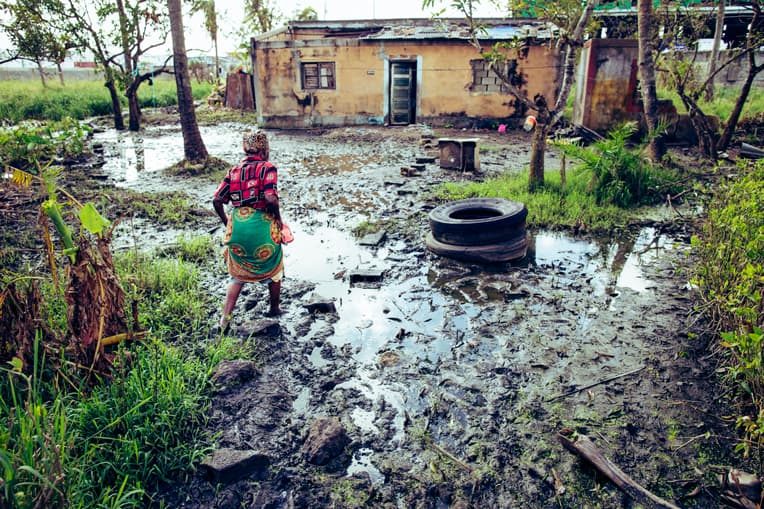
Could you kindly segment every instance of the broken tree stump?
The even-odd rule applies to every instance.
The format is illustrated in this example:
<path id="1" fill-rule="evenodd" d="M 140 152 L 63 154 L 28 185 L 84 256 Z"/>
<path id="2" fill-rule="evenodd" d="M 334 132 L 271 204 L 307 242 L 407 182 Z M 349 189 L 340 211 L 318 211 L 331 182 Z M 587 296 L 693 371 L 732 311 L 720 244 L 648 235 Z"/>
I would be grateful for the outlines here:
<path id="1" fill-rule="evenodd" d="M 651 507 L 666 509 L 679 509 L 679 507 L 655 495 L 637 483 L 608 459 L 586 435 L 577 434 L 575 441 L 571 440 L 568 435 L 572 435 L 572 430 L 560 430 L 557 435 L 560 442 L 565 448 L 587 460 L 591 463 L 612 482 L 620 489 L 638 502 L 646 504 Z"/>

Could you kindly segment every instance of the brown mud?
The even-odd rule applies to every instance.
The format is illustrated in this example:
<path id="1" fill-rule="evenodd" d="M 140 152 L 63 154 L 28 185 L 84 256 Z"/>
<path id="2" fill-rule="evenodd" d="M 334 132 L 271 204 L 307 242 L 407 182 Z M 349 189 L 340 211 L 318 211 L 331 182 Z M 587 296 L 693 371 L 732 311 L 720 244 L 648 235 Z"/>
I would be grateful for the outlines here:
<path id="1" fill-rule="evenodd" d="M 681 507 L 720 507 L 717 473 L 727 465 L 741 466 L 742 458 L 732 453 L 734 428 L 725 415 L 714 359 L 693 313 L 692 262 L 689 245 L 693 224 L 670 209 L 658 207 L 656 217 L 616 235 L 601 236 L 532 230 L 528 255 L 516 263 L 486 266 L 455 261 L 431 254 L 424 248 L 428 212 L 437 204 L 429 193 L 443 182 L 475 179 L 527 166 L 530 138 L 526 133 L 432 131 L 423 125 L 396 128 L 362 127 L 326 130 L 270 132 L 272 161 L 278 166 L 282 210 L 297 239 L 285 248 L 284 314 L 275 322 L 262 322 L 267 300 L 265 287 L 247 286 L 237 306 L 231 333 L 257 351 L 255 374 L 237 385 L 219 388 L 212 401 L 208 430 L 217 436 L 216 447 L 257 452 L 268 458 L 269 469 L 222 485 L 210 482 L 203 467 L 190 477 L 168 485 L 156 502 L 167 507 L 202 508 L 382 507 L 393 508 L 623 508 L 640 507 L 585 461 L 565 450 L 557 440 L 558 431 L 572 430 L 590 437 L 606 456 L 643 487 Z M 149 126 L 139 134 L 100 132 L 94 140 L 104 147 L 103 162 L 94 171 L 109 184 L 137 191 L 174 191 L 192 196 L 202 210 L 197 221 L 177 231 L 137 222 L 124 222 L 114 247 L 163 247 L 179 234 L 210 232 L 218 243 L 223 233 L 209 201 L 217 183 L 208 177 L 160 178 L 163 169 L 182 159 L 182 140 L 177 125 Z M 425 140 L 441 136 L 480 138 L 480 173 L 446 170 L 431 162 L 413 177 L 401 175 L 420 156 L 438 154 Z M 351 439 L 340 454 L 321 466 L 308 463 L 303 447 L 311 423 L 322 416 L 335 417 Z M 240 159 L 240 124 L 201 127 L 210 154 L 233 163 Z M 203 271 L 209 295 L 222 306 L 227 275 L 218 259 Z M 363 223 L 382 224 L 387 235 L 379 245 L 363 246 L 351 231 Z M 209 312 L 210 341 L 218 340 L 214 328 L 220 311 L 214 306 Z M 310 302 L 332 302 L 335 312 L 312 311 Z M 560 162 L 550 148 L 546 167 L 555 168 Z M 380 275 L 369 280 L 352 279 L 357 272 Z"/>

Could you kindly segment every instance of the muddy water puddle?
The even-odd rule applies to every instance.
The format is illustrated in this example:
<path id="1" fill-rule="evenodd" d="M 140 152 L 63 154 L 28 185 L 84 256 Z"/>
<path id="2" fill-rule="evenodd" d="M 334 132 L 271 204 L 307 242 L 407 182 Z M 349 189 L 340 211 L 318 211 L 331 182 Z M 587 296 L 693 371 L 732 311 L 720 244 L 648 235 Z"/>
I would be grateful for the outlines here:
<path id="1" fill-rule="evenodd" d="M 372 442 L 384 435 L 388 444 L 403 443 L 407 417 L 422 418 L 435 398 L 450 403 L 450 426 L 468 430 L 475 392 L 496 404 L 517 388 L 490 387 L 507 373 L 525 372 L 527 386 L 521 390 L 530 396 L 550 392 L 562 373 L 571 380 L 590 379 L 601 371 L 632 368 L 634 345 L 621 346 L 617 342 L 589 340 L 598 334 L 601 313 L 631 307 L 635 293 L 649 300 L 652 286 L 652 263 L 672 248 L 672 240 L 647 227 L 633 238 L 606 242 L 586 241 L 542 231 L 531 236 L 529 256 L 515 264 L 496 267 L 469 266 L 421 262 L 421 255 L 400 256 L 394 248 L 365 248 L 348 234 L 326 227 L 312 231 L 296 226 L 296 241 L 285 249 L 289 278 L 315 283 L 315 293 L 336 303 L 337 313 L 328 339 L 320 325 L 309 330 L 300 340 L 318 344 L 307 352 L 305 362 L 319 373 L 331 373 L 339 365 L 350 367 L 350 377 L 332 390 L 349 394 L 344 414 L 363 436 Z M 544 339 L 556 333 L 555 317 L 549 311 L 555 300 L 578 300 L 577 293 L 585 304 L 568 306 L 564 337 L 558 346 Z M 382 482 L 371 450 L 358 450 L 346 473 L 366 471 L 373 482 Z M 373 267 L 385 274 L 379 285 L 363 288 L 348 282 L 347 272 Z M 294 414 L 307 418 L 319 409 L 310 403 L 322 395 L 309 386 L 303 388 L 294 402 Z M 532 314 L 550 318 L 533 331 L 512 326 Z M 550 279 L 551 290 L 539 294 L 527 280 L 528 276 Z M 415 264 L 418 269 L 403 279 L 394 276 L 400 264 Z M 345 355 L 324 355 L 327 350 Z"/>
<path id="2" fill-rule="evenodd" d="M 674 248 L 674 240 L 649 227 L 625 238 L 581 239 L 557 233 L 540 231 L 531 233 L 527 257 L 515 263 L 497 266 L 476 266 L 433 257 L 424 251 L 424 242 L 414 247 L 392 238 L 375 247 L 360 245 L 349 229 L 389 207 L 392 198 L 383 190 L 383 178 L 399 175 L 399 166 L 421 151 L 414 142 L 373 144 L 332 142 L 303 134 L 272 132 L 271 151 L 279 168 L 287 218 L 296 240 L 285 248 L 285 326 L 289 340 L 302 345 L 302 364 L 321 377 L 342 369 L 345 377 L 331 392 L 344 395 L 342 413 L 369 445 L 382 435 L 386 444 L 403 444 L 407 419 L 421 420 L 436 399 L 449 404 L 449 421 L 431 423 L 444 445 L 460 439 L 458 430 L 478 425 L 480 408 L 503 405 L 520 393 L 526 401 L 562 390 L 560 379 L 572 386 L 606 372 L 630 370 L 646 347 L 639 341 L 624 341 L 596 334 L 596 330 L 620 331 L 611 321 L 630 314 L 633 304 L 649 302 L 658 276 L 653 265 Z M 217 183 L 207 179 L 160 179 L 162 170 L 183 158 L 183 147 L 178 128 L 150 128 L 140 135 L 109 131 L 95 136 L 106 148 L 104 170 L 117 185 L 144 192 L 180 189 L 208 204 Z M 240 160 L 240 125 L 200 127 L 209 153 L 232 163 Z M 308 379 L 294 388 L 293 415 L 306 420 L 317 413 L 324 400 Z M 357 448 L 346 473 L 366 472 L 374 483 L 383 481 L 373 447 Z M 297 333 L 295 327 L 308 314 L 302 306 L 310 297 L 334 301 L 336 314 L 315 317 L 311 325 Z M 289 301 L 290 281 L 310 284 L 312 294 Z M 370 271 L 380 275 L 379 280 L 350 282 L 353 271 Z M 173 242 L 165 231 L 155 242 Z M 210 222 L 213 235 L 222 236 L 222 231 Z M 343 196 L 332 203 L 334 194 Z"/>

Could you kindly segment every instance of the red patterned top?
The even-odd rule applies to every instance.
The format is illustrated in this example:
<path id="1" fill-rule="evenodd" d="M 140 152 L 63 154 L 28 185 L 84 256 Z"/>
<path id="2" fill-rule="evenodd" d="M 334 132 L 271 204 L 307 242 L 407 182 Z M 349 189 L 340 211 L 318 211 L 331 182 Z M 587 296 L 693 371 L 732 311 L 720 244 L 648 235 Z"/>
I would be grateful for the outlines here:
<path id="1" fill-rule="evenodd" d="M 260 209 L 265 209 L 266 205 L 264 198 L 265 194 L 274 194 L 278 197 L 277 186 L 277 169 L 272 163 L 262 160 L 259 156 L 249 155 L 229 171 L 215 192 L 215 196 L 224 203 L 231 202 L 233 206 L 237 207 L 245 205 Z"/>

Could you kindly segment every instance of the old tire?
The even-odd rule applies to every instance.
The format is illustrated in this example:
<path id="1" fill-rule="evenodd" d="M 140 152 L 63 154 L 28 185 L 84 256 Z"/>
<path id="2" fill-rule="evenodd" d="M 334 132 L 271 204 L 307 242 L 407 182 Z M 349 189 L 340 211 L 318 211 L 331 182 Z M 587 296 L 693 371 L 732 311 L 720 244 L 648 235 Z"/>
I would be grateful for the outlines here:
<path id="1" fill-rule="evenodd" d="M 497 198 L 470 198 L 446 203 L 435 208 L 428 214 L 432 236 L 439 242 L 447 244 L 470 246 L 503 243 L 510 239 L 516 239 L 525 233 L 525 221 L 528 211 L 523 203 Z"/>
<path id="2" fill-rule="evenodd" d="M 431 232 L 427 234 L 425 242 L 427 248 L 434 253 L 439 255 L 461 260 L 483 263 L 502 263 L 520 259 L 526 255 L 528 244 L 527 235 L 523 229 L 522 234 L 516 237 L 503 242 L 481 245 L 457 245 L 442 242 L 435 238 Z"/>

